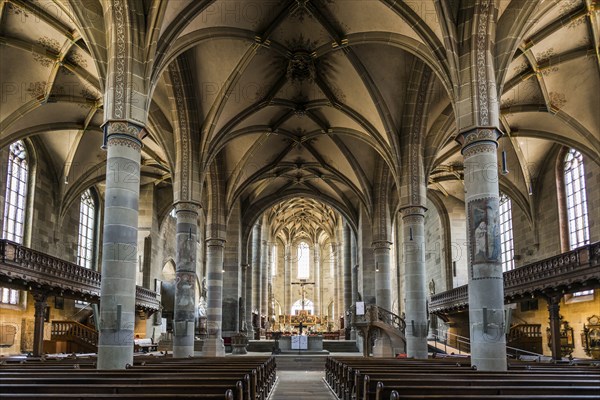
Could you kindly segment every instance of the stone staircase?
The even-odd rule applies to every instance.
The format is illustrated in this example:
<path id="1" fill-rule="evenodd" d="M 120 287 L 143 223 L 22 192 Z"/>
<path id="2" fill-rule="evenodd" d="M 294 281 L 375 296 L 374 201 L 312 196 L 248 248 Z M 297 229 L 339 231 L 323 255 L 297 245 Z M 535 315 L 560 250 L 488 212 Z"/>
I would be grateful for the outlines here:
<path id="1" fill-rule="evenodd" d="M 332 353 L 350 353 L 359 352 L 357 345 L 356 340 L 323 340 L 323 349 L 328 351 Z"/>
<path id="2" fill-rule="evenodd" d="M 289 354 L 291 355 L 276 355 L 276 362 L 277 370 L 286 371 L 323 371 L 325 368 L 325 362 L 328 355 L 313 355 L 299 356 Z"/>

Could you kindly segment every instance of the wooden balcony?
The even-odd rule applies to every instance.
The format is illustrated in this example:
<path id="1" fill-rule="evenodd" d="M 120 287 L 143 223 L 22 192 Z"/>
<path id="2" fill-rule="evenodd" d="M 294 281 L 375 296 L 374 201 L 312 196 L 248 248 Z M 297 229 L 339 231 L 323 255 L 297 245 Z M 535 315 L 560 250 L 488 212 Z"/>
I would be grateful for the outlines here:
<path id="1" fill-rule="evenodd" d="M 509 303 L 527 297 L 557 293 L 571 293 L 600 287 L 600 242 L 592 244 L 508 271 L 504 273 L 504 288 L 505 302 Z M 446 314 L 453 311 L 457 311 L 468 307 L 468 286 L 464 285 L 448 291 L 433 295 L 429 304 L 429 312 L 439 314 Z"/>
<path id="2" fill-rule="evenodd" d="M 51 296 L 60 296 L 95 303 L 99 302 L 101 275 L 98 271 L 94 271 L 7 240 L 0 240 L 0 285 L 21 290 L 37 290 L 46 292 Z M 151 312 L 159 310 L 160 303 L 155 292 L 141 287 L 136 286 L 136 307 Z"/>

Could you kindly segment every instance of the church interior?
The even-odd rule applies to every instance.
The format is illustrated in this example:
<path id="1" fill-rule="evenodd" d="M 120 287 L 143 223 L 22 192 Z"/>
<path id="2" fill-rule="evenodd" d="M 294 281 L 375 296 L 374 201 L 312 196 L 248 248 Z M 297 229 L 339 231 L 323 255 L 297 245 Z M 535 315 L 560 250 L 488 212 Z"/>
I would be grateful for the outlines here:
<path id="1" fill-rule="evenodd" d="M 11 398 L 37 398 L 35 393 L 61 399 L 84 393 L 92 369 L 107 373 L 96 381 L 121 388 L 97 397 L 150 396 L 109 374 L 115 369 L 153 389 L 152 398 L 276 399 L 591 398 L 599 390 L 600 364 L 600 2 L 591 0 L 0 0 L 0 392 Z M 78 372 L 64 379 L 65 391 L 51 389 L 40 370 L 28 378 L 37 383 L 27 388 L 21 375 L 37 367 Z M 464 381 L 487 379 L 505 389 L 487 392 L 483 383 L 470 391 Z M 181 372 L 181 383 L 151 379 L 152 367 L 166 376 Z M 436 387 L 407 382 L 418 377 L 441 380 Z M 515 383 L 523 373 L 531 373 L 530 386 Z M 184 378 L 188 367 L 206 375 Z"/>

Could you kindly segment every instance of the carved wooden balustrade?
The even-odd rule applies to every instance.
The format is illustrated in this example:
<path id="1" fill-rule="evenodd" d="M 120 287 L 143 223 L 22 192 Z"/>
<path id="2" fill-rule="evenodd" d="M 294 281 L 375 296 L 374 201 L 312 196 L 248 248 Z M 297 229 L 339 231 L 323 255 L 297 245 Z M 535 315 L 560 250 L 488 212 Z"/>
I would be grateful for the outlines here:
<path id="1" fill-rule="evenodd" d="M 557 293 L 561 292 L 570 293 L 600 286 L 600 242 L 589 245 L 511 270 L 503 273 L 505 301 L 509 302 L 515 299 L 546 293 Z M 463 309 L 468 306 L 468 286 L 464 285 L 454 289 L 437 294 L 432 295 L 428 310 L 433 313 L 443 314 L 454 310 Z"/>
<path id="2" fill-rule="evenodd" d="M 101 274 L 97 272 L 35 250 L 28 248 L 17 243 L 6 240 L 0 240 L 0 284 L 22 290 L 33 290 L 44 291 L 49 295 L 62 296 L 92 302 L 98 302 L 100 297 L 100 288 Z M 160 303 L 155 292 L 138 286 L 136 290 L 136 306 L 147 311 L 155 311 L 159 309 Z"/>
<path id="3" fill-rule="evenodd" d="M 98 332 L 95 330 L 76 321 L 70 321 L 52 321 L 51 328 L 51 339 L 54 340 L 77 341 L 82 341 L 91 346 L 97 347 L 98 343 Z"/>

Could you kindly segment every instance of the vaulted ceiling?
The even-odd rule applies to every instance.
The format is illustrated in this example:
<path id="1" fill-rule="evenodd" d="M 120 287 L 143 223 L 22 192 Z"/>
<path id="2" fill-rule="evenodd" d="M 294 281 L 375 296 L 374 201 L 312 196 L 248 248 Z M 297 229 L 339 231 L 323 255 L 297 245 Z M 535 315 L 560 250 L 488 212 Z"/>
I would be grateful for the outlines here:
<path id="1" fill-rule="evenodd" d="M 360 206 L 371 212 L 374 188 L 383 165 L 391 170 L 393 187 L 399 183 L 407 107 L 423 70 L 432 70 L 427 109 L 427 132 L 422 132 L 429 173 L 429 188 L 444 196 L 463 197 L 461 155 L 453 137 L 457 134 L 452 99 L 459 71 L 453 67 L 452 54 L 445 47 L 447 36 L 460 17 L 460 3 L 429 0 L 401 2 L 391 1 L 298 0 L 253 2 L 180 0 L 165 2 L 146 0 L 138 4 L 153 17 L 147 28 L 156 30 L 156 55 L 151 76 L 154 81 L 142 159 L 143 182 L 169 186 L 176 168 L 177 104 L 168 65 L 185 65 L 190 79 L 187 96 L 198 127 L 193 133 L 201 166 L 219 157 L 224 173 L 227 206 L 240 199 L 245 210 L 261 211 L 296 196 L 321 199 L 355 222 Z M 102 184 L 105 154 L 102 150 L 103 90 L 106 74 L 105 48 L 108 37 L 98 30 L 104 19 L 101 1 L 0 1 L 0 73 L 2 84 L 2 101 L 0 111 L 0 147 L 17 139 L 31 137 L 49 162 L 66 204 L 91 184 Z M 501 186 L 521 199 L 520 205 L 530 210 L 534 205 L 528 195 L 539 171 L 559 144 L 574 146 L 597 161 L 600 151 L 599 9 L 597 0 L 541 1 L 516 33 L 509 30 L 530 0 L 501 0 L 496 47 L 511 52 L 508 68 L 498 71 L 502 130 L 507 134 L 500 141 L 499 151 L 506 150 L 511 173 L 501 178 Z M 521 36 L 517 50 L 501 48 L 511 34 Z"/>

